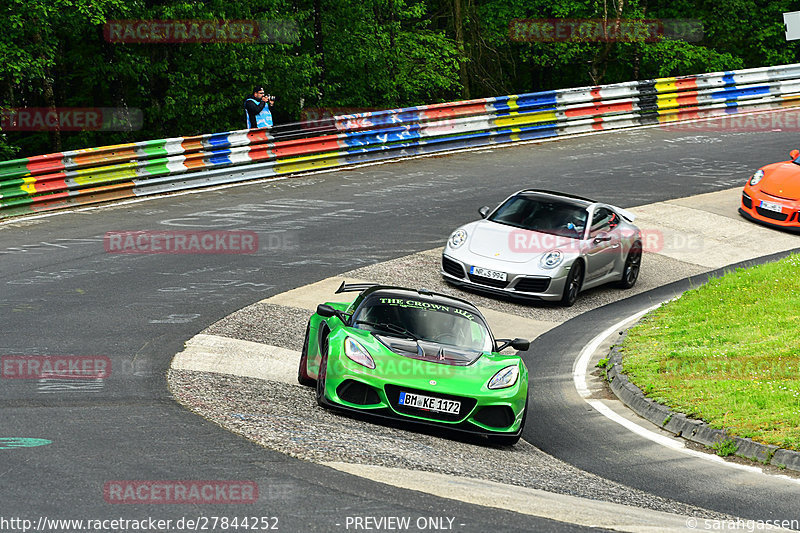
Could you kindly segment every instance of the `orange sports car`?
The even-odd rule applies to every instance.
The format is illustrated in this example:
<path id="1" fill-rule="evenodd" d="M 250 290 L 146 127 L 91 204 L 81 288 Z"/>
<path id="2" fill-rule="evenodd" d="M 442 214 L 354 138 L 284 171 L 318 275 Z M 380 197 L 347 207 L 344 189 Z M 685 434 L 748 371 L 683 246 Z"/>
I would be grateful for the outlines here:
<path id="1" fill-rule="evenodd" d="M 741 205 L 739 211 L 744 217 L 759 223 L 800 233 L 800 150 L 793 150 L 790 154 L 791 160 L 767 165 L 756 171 L 746 184 L 743 191 Z"/>

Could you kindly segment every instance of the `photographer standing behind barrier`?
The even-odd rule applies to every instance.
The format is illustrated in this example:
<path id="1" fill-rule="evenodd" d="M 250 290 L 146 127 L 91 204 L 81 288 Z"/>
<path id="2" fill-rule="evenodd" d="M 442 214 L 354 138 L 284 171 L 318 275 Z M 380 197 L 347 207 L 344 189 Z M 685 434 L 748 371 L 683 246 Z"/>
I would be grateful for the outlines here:
<path id="1" fill-rule="evenodd" d="M 273 122 L 270 107 L 275 104 L 276 97 L 273 95 L 265 95 L 263 87 L 256 87 L 253 92 L 252 96 L 247 98 L 244 103 L 245 113 L 246 127 L 250 129 L 259 128 L 272 128 Z"/>

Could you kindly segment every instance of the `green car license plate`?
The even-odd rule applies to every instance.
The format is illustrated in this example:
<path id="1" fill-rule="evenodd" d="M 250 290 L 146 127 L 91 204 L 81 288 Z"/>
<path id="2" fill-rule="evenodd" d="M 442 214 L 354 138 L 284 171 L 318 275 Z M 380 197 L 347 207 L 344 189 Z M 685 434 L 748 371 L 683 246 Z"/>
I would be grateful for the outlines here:
<path id="1" fill-rule="evenodd" d="M 424 410 L 443 412 L 453 414 L 458 414 L 460 410 L 460 402 L 456 401 L 404 392 L 400 392 L 399 401 L 400 405 L 413 407 Z"/>

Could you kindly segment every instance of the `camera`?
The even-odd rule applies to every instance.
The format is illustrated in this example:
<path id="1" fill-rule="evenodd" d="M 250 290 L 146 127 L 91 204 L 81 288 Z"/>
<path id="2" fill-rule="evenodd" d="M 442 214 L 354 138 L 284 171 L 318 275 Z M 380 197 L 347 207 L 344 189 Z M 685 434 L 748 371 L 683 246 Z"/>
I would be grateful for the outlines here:
<path id="1" fill-rule="evenodd" d="M 275 102 L 277 97 L 274 95 L 269 94 L 265 95 L 265 97 L 268 101 L 273 103 Z"/>

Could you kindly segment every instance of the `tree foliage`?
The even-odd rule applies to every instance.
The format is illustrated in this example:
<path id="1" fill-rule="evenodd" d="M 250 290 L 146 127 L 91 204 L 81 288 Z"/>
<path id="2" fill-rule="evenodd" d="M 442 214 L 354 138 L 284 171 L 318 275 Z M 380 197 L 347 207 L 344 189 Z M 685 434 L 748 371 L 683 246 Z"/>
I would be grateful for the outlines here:
<path id="1" fill-rule="evenodd" d="M 141 109 L 144 121 L 137 131 L 0 132 L 0 159 L 131 141 L 225 131 L 243 127 L 243 101 L 255 84 L 262 84 L 279 99 L 273 111 L 278 124 L 299 120 L 303 108 L 385 108 L 686 74 L 796 62 L 797 44 L 785 41 L 781 13 L 795 9 L 788 0 L 270 0 L 254 3 L 218 0 L 5 0 L 0 10 L 0 109 L 82 107 Z M 162 43 L 120 43 L 107 41 L 103 29 L 110 20 L 195 20 L 199 19 L 279 22 L 290 31 L 266 42 Z M 677 38 L 567 41 L 515 40 L 510 32 L 513 19 L 606 20 L 610 27 L 619 21 L 687 20 L 702 24 L 702 33 L 690 39 Z"/>

